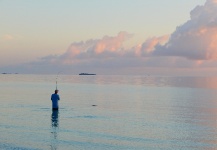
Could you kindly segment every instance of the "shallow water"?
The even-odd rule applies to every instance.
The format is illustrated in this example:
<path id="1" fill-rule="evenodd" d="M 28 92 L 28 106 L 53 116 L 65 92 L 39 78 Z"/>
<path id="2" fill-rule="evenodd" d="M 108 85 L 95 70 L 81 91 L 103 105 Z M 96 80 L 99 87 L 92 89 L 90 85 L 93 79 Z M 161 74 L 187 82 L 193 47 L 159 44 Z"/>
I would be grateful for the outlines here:
<path id="1" fill-rule="evenodd" d="M 1 116 L 0 129 L 0 149 L 37 150 L 43 149 L 70 150 L 117 150 L 172 149 L 217 149 L 217 97 L 216 93 L 217 87 L 217 78 L 213 77 L 163 77 L 141 76 L 78 76 L 60 75 L 58 78 L 58 86 L 60 97 L 60 110 L 52 113 L 51 106 L 50 96 L 55 89 L 56 75 L 0 75 Z"/>

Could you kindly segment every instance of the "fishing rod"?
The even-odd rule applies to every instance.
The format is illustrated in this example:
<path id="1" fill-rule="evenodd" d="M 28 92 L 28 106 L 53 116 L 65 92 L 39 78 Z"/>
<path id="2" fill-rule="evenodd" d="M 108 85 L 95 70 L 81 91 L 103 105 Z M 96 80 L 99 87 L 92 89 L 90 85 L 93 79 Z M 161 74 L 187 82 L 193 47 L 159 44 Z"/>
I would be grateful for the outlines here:
<path id="1" fill-rule="evenodd" d="M 57 83 L 59 74 L 61 71 L 59 71 L 56 77 L 56 90 L 58 90 L 57 85 L 58 81 Z"/>

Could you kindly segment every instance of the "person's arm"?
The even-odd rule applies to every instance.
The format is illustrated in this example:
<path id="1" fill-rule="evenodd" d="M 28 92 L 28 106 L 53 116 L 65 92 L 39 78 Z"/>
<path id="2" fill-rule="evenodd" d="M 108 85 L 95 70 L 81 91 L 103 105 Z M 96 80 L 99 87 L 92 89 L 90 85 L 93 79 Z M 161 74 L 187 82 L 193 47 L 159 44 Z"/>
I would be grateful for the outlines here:
<path id="1" fill-rule="evenodd" d="M 58 100 L 60 100 L 59 94 L 58 96 Z"/>

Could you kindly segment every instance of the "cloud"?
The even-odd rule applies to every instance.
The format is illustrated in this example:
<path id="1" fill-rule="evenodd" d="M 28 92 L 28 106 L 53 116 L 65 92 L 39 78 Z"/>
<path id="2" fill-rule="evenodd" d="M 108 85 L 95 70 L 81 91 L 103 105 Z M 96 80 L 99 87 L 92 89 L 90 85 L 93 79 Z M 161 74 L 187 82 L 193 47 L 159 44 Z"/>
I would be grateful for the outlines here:
<path id="1" fill-rule="evenodd" d="M 56 65 L 56 64 L 64 66 L 66 68 L 73 70 L 78 70 L 80 69 L 89 70 L 89 68 L 96 69 L 100 69 L 104 68 L 109 69 L 120 70 L 126 68 L 130 69 L 134 68 L 155 67 L 177 67 L 177 66 L 182 68 L 196 65 L 188 61 L 184 58 L 174 57 L 167 57 L 163 56 L 155 57 L 151 56 L 154 49 L 158 44 L 164 43 L 169 39 L 169 35 L 158 37 L 153 37 L 146 40 L 143 44 L 133 47 L 129 49 L 124 49 L 122 45 L 127 40 L 132 37 L 132 34 L 128 34 L 127 32 L 120 32 L 118 35 L 113 37 L 109 36 L 105 36 L 101 39 L 94 39 L 88 40 L 84 42 L 75 42 L 70 45 L 67 51 L 63 54 L 59 56 L 55 55 L 51 55 L 41 58 L 40 62 L 36 62 L 32 65 L 37 66 L 38 63 L 45 64 Z"/>
<path id="2" fill-rule="evenodd" d="M 149 56 L 154 51 L 156 46 L 159 45 L 165 44 L 165 42 L 167 42 L 169 38 L 169 35 L 163 35 L 165 36 L 157 37 L 153 37 L 148 39 L 141 45 L 139 45 L 133 48 L 135 52 L 136 55 L 139 56 Z"/>
<path id="3" fill-rule="evenodd" d="M 98 67 L 109 66 L 123 67 L 136 66 L 145 66 L 144 61 L 148 61 L 148 59 L 143 57 L 147 55 L 152 53 L 154 48 L 158 44 L 164 43 L 169 39 L 169 35 L 158 37 L 153 37 L 146 40 L 143 44 L 135 46 L 129 49 L 124 49 L 123 44 L 126 40 L 130 39 L 133 35 L 123 31 L 114 36 L 105 36 L 100 39 L 91 39 L 86 41 L 76 42 L 72 43 L 69 47 L 67 51 L 63 54 L 59 56 L 53 55 L 47 56 L 42 58 L 41 61 L 54 64 L 56 63 L 66 65 L 82 65 Z"/>
<path id="4" fill-rule="evenodd" d="M 126 49 L 123 46 L 124 42 L 130 39 L 133 35 L 123 31 L 114 36 L 105 36 L 100 39 L 92 39 L 85 41 L 77 42 L 73 42 L 62 55 L 52 55 L 46 56 L 35 62 L 25 65 L 29 68 L 34 68 L 36 72 L 41 69 L 51 72 L 56 69 L 61 70 L 67 70 L 68 72 L 77 70 L 79 72 L 84 71 L 97 72 L 97 70 L 115 70 L 118 72 L 121 70 L 133 70 L 141 71 L 150 68 L 204 68 L 215 67 L 217 64 L 217 12 L 217 0 L 207 0 L 204 5 L 195 7 L 190 14 L 190 20 L 179 26 L 176 29 L 171 35 L 165 35 L 158 37 L 151 37 L 149 38 L 141 44 L 136 45 L 132 48 Z M 7 38 L 10 39 L 9 35 Z"/>
<path id="5" fill-rule="evenodd" d="M 133 35 L 126 32 L 120 32 L 118 35 L 113 37 L 109 36 L 105 36 L 101 39 L 91 39 L 84 42 L 75 42 L 71 44 L 66 52 L 60 56 L 58 61 L 64 64 L 73 64 L 79 62 L 83 62 L 95 59 L 99 59 L 100 60 L 104 59 L 108 59 L 116 57 L 120 57 L 120 56 L 124 55 L 123 43 L 127 40 L 133 36 Z M 48 59 L 53 59 L 53 57 L 49 57 Z"/>
<path id="6" fill-rule="evenodd" d="M 66 70 L 63 72 L 70 72 L 70 70 L 81 72 L 84 71 L 97 72 L 97 70 L 120 70 L 120 68 L 133 67 L 137 67 L 144 63 L 141 61 L 143 60 L 137 59 L 134 49 L 124 49 L 123 44 L 126 40 L 130 39 L 133 35 L 126 32 L 121 32 L 114 36 L 105 36 L 100 39 L 91 39 L 86 41 L 76 42 L 72 43 L 68 48 L 64 54 L 58 56 L 56 55 L 52 55 L 46 56 L 37 61 L 33 63 L 29 64 L 29 66 L 35 66 L 32 68 L 39 68 L 37 67 L 43 64 L 46 64 L 46 66 L 50 66 L 49 68 L 53 68 L 52 66 L 56 66 L 58 70 Z M 48 71 L 50 70 L 45 70 Z"/>
<path id="7" fill-rule="evenodd" d="M 153 64 L 154 61 L 150 59 L 157 61 L 154 57 L 159 56 L 163 56 L 167 61 L 169 56 L 174 58 L 169 59 L 176 64 L 175 59 L 179 63 L 178 57 L 186 58 L 192 60 L 192 65 L 189 66 L 201 65 L 204 60 L 213 60 L 217 59 L 217 43 L 216 45 L 217 37 L 217 0 L 207 0 L 204 5 L 195 7 L 190 14 L 190 18 L 187 22 L 182 25 L 178 26 L 174 32 L 170 35 L 166 35 L 158 37 L 152 37 L 148 39 L 143 43 L 139 45 L 135 46 L 130 49 L 123 49 L 123 43 L 127 40 L 133 35 L 126 32 L 121 32 L 116 36 L 113 37 L 109 36 L 105 36 L 101 39 L 92 39 L 85 42 L 76 42 L 71 44 L 68 49 L 64 54 L 59 57 L 59 62 L 66 64 L 89 63 L 92 61 L 96 63 L 97 60 L 101 63 L 106 61 L 110 62 L 113 61 L 118 62 L 118 59 L 123 61 L 129 61 L 129 59 L 136 59 L 139 63 L 143 62 L 143 66 L 146 66 L 148 64 Z M 121 64 L 127 64 L 126 62 Z M 160 67 L 163 64 L 159 64 Z"/>
<path id="8" fill-rule="evenodd" d="M 207 0 L 204 6 L 198 6 L 190 12 L 191 16 L 190 20 L 185 23 L 177 28 L 175 32 L 171 34 L 169 41 L 164 45 L 158 44 L 156 46 L 152 53 L 152 55 L 157 56 L 177 56 L 184 57 L 189 59 L 198 60 L 210 60 L 217 59 L 217 43 L 216 45 L 217 37 L 217 1 L 215 0 Z"/>
<path id="9" fill-rule="evenodd" d="M 7 41 L 12 40 L 16 37 L 13 36 L 8 34 L 6 34 L 2 36 L 2 39 Z"/>
<path id="10" fill-rule="evenodd" d="M 9 34 L 5 34 L 1 36 L 0 39 L 4 41 L 10 41 L 19 39 L 23 38 L 19 35 L 13 35 Z"/>

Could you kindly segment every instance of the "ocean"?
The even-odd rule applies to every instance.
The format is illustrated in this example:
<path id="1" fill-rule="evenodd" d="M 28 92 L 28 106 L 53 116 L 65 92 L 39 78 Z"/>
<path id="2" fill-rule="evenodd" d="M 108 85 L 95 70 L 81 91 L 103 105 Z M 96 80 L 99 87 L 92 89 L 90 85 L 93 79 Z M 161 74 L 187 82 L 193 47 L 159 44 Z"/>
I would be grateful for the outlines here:
<path id="1" fill-rule="evenodd" d="M 99 75 L 93 76 L 63 75 L 32 75 L 10 74 L 0 74 L 0 101 L 1 99 L 0 112 L 1 117 L 0 126 L 0 149 L 3 150 L 92 150 L 142 150 L 146 149 L 151 150 L 172 150 L 177 149 L 202 150 L 217 149 L 217 77 L 172 77 L 150 76 L 103 76 Z M 56 87 L 56 79 L 59 91 L 60 99 L 59 103 L 60 107 L 59 111 L 52 111 L 50 97 Z"/>

